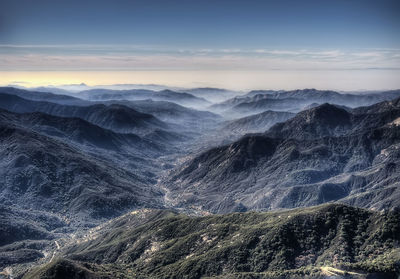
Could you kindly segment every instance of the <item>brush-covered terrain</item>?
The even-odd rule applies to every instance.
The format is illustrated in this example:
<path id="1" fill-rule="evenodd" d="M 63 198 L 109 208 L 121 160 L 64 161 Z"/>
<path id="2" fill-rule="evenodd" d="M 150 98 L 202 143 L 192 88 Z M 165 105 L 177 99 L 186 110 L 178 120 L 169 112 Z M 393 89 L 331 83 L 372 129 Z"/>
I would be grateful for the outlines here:
<path id="1" fill-rule="evenodd" d="M 77 278 L 81 275 L 87 278 L 288 278 L 323 278 L 330 274 L 348 274 L 349 278 L 395 278 L 400 269 L 400 235 L 399 212 L 379 213 L 337 204 L 270 213 L 239 213 L 198 217 L 192 217 L 171 211 L 139 210 L 123 216 L 103 227 L 101 231 L 79 243 L 69 245 L 60 253 L 54 261 L 33 271 L 23 278 Z M 147 220 L 143 225 L 142 218 Z"/>

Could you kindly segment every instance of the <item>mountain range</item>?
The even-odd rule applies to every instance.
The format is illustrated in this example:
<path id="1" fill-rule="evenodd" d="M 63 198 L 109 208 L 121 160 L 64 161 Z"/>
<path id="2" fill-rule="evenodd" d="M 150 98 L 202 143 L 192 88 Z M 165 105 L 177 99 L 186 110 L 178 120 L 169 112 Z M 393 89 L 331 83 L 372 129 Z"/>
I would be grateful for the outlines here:
<path id="1" fill-rule="evenodd" d="M 360 206 L 379 209 L 398 207 L 398 176 L 400 133 L 400 128 L 397 123 L 400 116 L 400 98 L 371 106 L 350 111 L 333 105 L 327 104 L 301 112 L 285 122 L 276 124 L 264 133 L 246 136 L 231 144 L 214 148 L 196 156 L 172 172 L 165 183 L 170 190 L 168 197 L 177 206 L 193 206 L 219 213 L 225 213 L 233 210 L 242 211 L 253 209 L 272 209 L 313 205 L 337 200 Z"/>
<path id="2" fill-rule="evenodd" d="M 247 94 L 242 96 L 238 96 L 220 103 L 212 105 L 211 109 L 224 114 L 228 117 L 244 115 L 248 115 L 261 112 L 268 110 L 272 110 L 298 112 L 312 105 L 327 103 L 354 107 L 371 105 L 375 103 L 400 97 L 400 90 L 387 91 L 376 93 L 355 94 L 345 93 L 340 93 L 333 91 L 328 91 L 312 89 L 302 89 L 304 90 L 284 91 L 275 91 L 265 90 L 252 91 Z"/>
<path id="3" fill-rule="evenodd" d="M 215 88 L 171 89 L 156 86 L 130 89 L 128 85 L 105 88 L 91 88 L 84 84 L 60 89 L 50 87 L 31 89 L 0 87 L 0 278 L 306 278 L 396 278 L 400 272 L 399 242 L 400 158 L 400 91 L 349 93 L 310 89 L 286 91 L 260 90 L 247 93 Z"/>
<path id="4" fill-rule="evenodd" d="M 154 101 L 168 101 L 177 103 L 177 104 L 195 107 L 204 107 L 210 104 L 205 98 L 197 97 L 191 94 L 183 92 L 177 92 L 167 89 L 159 91 L 148 90 L 144 89 L 120 90 L 96 89 L 88 90 L 79 92 L 79 96 L 82 98 L 93 101 L 118 100 L 143 100 L 150 99 Z"/>

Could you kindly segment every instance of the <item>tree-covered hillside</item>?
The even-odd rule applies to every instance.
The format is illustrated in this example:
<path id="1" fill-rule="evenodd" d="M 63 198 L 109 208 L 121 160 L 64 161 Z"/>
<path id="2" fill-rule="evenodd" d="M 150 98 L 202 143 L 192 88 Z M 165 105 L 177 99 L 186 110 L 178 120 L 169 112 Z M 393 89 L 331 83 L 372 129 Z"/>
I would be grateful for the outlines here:
<path id="1" fill-rule="evenodd" d="M 65 248 L 60 259 L 29 273 L 23 278 L 59 278 L 63 274 L 69 278 L 200 278 L 207 277 L 230 278 L 319 278 L 331 275 L 351 276 L 348 278 L 395 278 L 400 270 L 400 213 L 395 211 L 380 213 L 338 204 L 330 204 L 322 206 L 285 211 L 264 213 L 249 212 L 199 217 L 193 217 L 169 211 L 141 210 L 118 219 L 104 228 L 102 233 L 87 240 Z"/>

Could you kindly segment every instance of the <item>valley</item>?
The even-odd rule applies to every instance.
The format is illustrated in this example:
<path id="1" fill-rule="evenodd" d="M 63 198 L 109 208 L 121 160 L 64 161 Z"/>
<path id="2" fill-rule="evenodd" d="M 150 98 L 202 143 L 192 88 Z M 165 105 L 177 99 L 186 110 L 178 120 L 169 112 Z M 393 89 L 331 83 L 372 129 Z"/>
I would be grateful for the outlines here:
<path id="1" fill-rule="evenodd" d="M 356 94 L 312 89 L 285 91 L 266 90 L 239 92 L 216 88 L 172 89 L 109 89 L 95 88 L 78 91 L 50 88 L 27 88 L 1 87 L 0 95 L 0 278 L 305 278 L 396 278 L 400 271 L 400 201 L 400 90 Z"/>

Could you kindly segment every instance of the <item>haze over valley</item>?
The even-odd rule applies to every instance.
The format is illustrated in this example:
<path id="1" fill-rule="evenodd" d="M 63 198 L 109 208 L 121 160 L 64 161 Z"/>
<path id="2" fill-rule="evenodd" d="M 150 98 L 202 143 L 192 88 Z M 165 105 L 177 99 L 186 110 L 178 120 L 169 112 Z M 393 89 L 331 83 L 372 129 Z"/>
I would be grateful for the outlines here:
<path id="1" fill-rule="evenodd" d="M 96 278 L 117 272 L 129 277 L 120 264 L 99 267 L 99 263 L 116 260 L 106 259 L 104 253 L 85 246 L 97 239 L 108 242 L 106 235 L 127 227 L 138 228 L 173 218 L 178 226 L 185 226 L 186 218 L 197 218 L 206 224 L 210 214 L 255 211 L 273 211 L 302 216 L 304 207 L 338 203 L 335 208 L 341 212 L 357 210 L 366 214 L 370 212 L 391 212 L 399 207 L 399 197 L 400 90 L 355 94 L 313 89 L 239 92 L 213 88 L 200 88 L 181 91 L 140 89 L 89 89 L 74 91 L 49 87 L 26 89 L 3 86 L 0 90 L 0 109 L 2 166 L 1 170 L 2 232 L 1 262 L 3 271 L 28 278 L 32 272 L 41 278 L 47 274 L 84 271 Z M 123 251 L 114 251 L 126 264 L 135 266 L 143 277 L 186 276 L 221 275 L 228 273 L 219 268 L 194 271 L 178 269 L 174 272 L 165 270 L 169 264 L 181 266 L 195 250 L 189 250 L 156 270 L 145 265 L 156 256 L 164 240 L 162 235 L 142 244 L 144 250 L 132 250 L 138 255 L 128 261 Z M 299 264 L 287 258 L 284 269 L 311 268 L 304 271 L 317 276 L 324 270 L 315 267 L 321 254 L 330 263 L 336 256 L 325 253 L 333 245 L 349 250 L 332 239 L 328 246 L 312 247 L 317 251 L 313 258 Z M 206 243 L 218 242 L 227 237 L 235 241 L 235 235 L 218 236 L 204 227 L 204 234 L 190 236 L 195 239 L 199 237 Z M 394 223 L 387 241 L 393 241 L 391 248 L 378 256 L 387 257 L 388 253 L 397 253 L 398 223 Z M 258 213 L 240 213 L 227 218 L 264 218 L 274 220 L 277 215 L 253 215 Z M 310 208 L 309 218 L 330 211 L 332 206 Z M 263 269 L 274 274 L 276 256 L 271 256 Z M 345 262 L 355 268 L 369 257 L 364 255 Z M 241 272 L 240 264 L 229 262 L 229 273 Z M 45 271 L 30 271 L 34 266 L 47 263 Z M 244 270 L 257 273 L 259 268 L 249 264 Z M 339 230 L 342 221 L 338 219 L 331 229 Z M 391 272 L 379 266 L 373 272 Z M 257 244 L 245 253 L 256 253 Z M 211 259 L 207 257 L 201 260 L 207 265 Z M 88 256 L 75 256 L 77 250 Z M 295 228 L 305 233 L 308 227 Z M 395 268 L 395 256 L 389 264 Z M 91 265 L 83 268 L 82 261 Z"/>
<path id="2" fill-rule="evenodd" d="M 0 5 L 0 279 L 209 279 L 399 279 L 400 275 L 400 6 L 397 0 L 316 1 L 272 0 L 231 1 L 131 0 L 1 0 Z"/>

